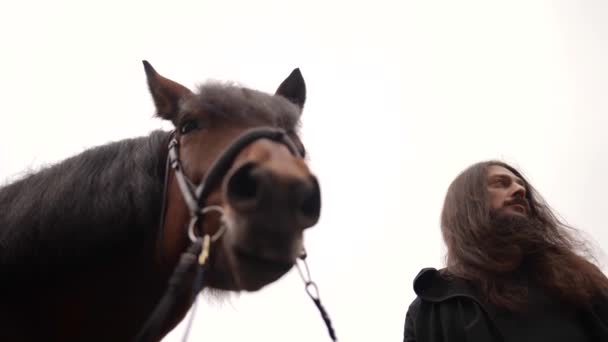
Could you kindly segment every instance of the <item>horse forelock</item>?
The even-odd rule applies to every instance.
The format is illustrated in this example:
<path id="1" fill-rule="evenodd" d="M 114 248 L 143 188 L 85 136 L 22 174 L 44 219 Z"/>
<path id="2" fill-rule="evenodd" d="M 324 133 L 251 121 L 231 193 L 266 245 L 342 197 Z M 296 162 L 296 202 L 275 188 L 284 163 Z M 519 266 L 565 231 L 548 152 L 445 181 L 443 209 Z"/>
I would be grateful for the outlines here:
<path id="1" fill-rule="evenodd" d="M 261 123 L 277 127 L 294 132 L 298 131 L 302 109 L 281 96 L 276 96 L 256 90 L 239 86 L 233 83 L 217 82 L 211 81 L 199 86 L 197 92 L 190 98 L 184 101 L 181 107 L 183 112 L 198 111 L 204 112 L 206 116 L 223 120 L 230 120 L 237 121 L 242 124 L 257 124 Z"/>

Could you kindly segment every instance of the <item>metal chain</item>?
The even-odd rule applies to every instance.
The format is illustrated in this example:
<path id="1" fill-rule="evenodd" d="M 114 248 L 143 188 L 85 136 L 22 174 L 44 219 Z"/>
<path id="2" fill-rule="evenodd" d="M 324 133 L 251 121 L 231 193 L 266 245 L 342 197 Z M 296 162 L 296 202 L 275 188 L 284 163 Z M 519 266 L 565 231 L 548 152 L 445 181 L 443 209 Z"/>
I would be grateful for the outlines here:
<path id="1" fill-rule="evenodd" d="M 306 261 L 306 255 L 305 253 L 298 258 L 304 266 L 304 272 L 299 264 L 301 263 L 296 262 L 297 269 L 305 285 L 305 289 L 308 295 L 313 301 L 319 311 L 326 326 L 332 341 L 337 342 L 337 337 L 330 318 L 326 310 L 321 302 L 318 288 L 316 284 L 312 279 L 310 274 L 310 270 Z"/>

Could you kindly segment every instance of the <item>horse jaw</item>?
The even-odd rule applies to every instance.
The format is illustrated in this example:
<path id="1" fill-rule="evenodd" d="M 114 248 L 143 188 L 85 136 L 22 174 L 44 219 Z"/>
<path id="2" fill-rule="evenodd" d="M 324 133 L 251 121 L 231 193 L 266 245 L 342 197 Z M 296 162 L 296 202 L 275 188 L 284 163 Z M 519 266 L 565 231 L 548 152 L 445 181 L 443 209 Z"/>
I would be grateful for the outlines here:
<path id="1" fill-rule="evenodd" d="M 255 235 L 254 231 L 264 230 L 264 227 L 254 227 L 245 219 L 228 210 L 224 215 L 223 222 L 225 230 L 221 237 L 214 245 L 214 271 L 221 275 L 222 283 L 215 283 L 210 285 L 222 290 L 254 292 L 279 279 L 287 273 L 294 266 L 303 246 L 303 240 L 302 231 L 271 239 L 266 236 L 260 237 Z"/>

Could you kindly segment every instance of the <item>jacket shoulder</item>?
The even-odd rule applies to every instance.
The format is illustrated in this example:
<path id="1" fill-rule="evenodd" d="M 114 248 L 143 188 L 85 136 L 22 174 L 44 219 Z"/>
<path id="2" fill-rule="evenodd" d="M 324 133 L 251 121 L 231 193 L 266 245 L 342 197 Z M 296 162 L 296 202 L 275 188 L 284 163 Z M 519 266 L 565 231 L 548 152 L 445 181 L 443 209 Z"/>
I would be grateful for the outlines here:
<path id="1" fill-rule="evenodd" d="M 414 279 L 413 286 L 414 291 L 418 297 L 426 301 L 433 302 L 440 302 L 453 297 L 461 297 L 478 298 L 475 290 L 463 279 L 448 275 L 447 271 L 444 269 L 438 270 L 434 268 L 423 268 Z"/>
<path id="2" fill-rule="evenodd" d="M 422 304 L 422 300 L 417 296 L 410 304 L 407 311 L 404 326 L 404 331 L 403 342 L 416 342 L 416 325 L 415 323 L 418 316 L 419 311 Z"/>
<path id="3" fill-rule="evenodd" d="M 416 297 L 410 304 L 408 307 L 406 317 L 410 317 L 414 319 L 417 317 L 421 307 L 423 305 L 423 301 L 420 297 Z"/>

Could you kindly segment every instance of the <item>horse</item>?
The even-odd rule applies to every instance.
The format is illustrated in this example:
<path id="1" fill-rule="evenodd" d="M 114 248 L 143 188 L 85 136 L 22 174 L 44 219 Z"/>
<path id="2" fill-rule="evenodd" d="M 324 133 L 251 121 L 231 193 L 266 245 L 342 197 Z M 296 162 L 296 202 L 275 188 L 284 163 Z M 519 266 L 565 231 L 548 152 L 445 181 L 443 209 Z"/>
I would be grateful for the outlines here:
<path id="1" fill-rule="evenodd" d="M 281 278 L 294 266 L 304 250 L 303 232 L 318 223 L 321 206 L 320 184 L 307 164 L 305 148 L 299 136 L 301 117 L 306 99 L 306 86 L 300 70 L 296 67 L 272 94 L 228 83 L 208 81 L 192 90 L 158 73 L 149 62 L 143 61 L 148 90 L 155 106 L 155 117 L 173 123 L 171 131 L 155 130 L 146 135 L 102 144 L 23 176 L 0 189 L 0 341 L 131 341 L 136 338 L 170 285 L 171 276 L 187 249 L 196 242 L 205 241 L 205 288 L 215 291 L 256 291 Z M 186 315 L 197 293 L 177 295 L 174 307 L 148 340 L 157 341 L 168 334 Z"/>

